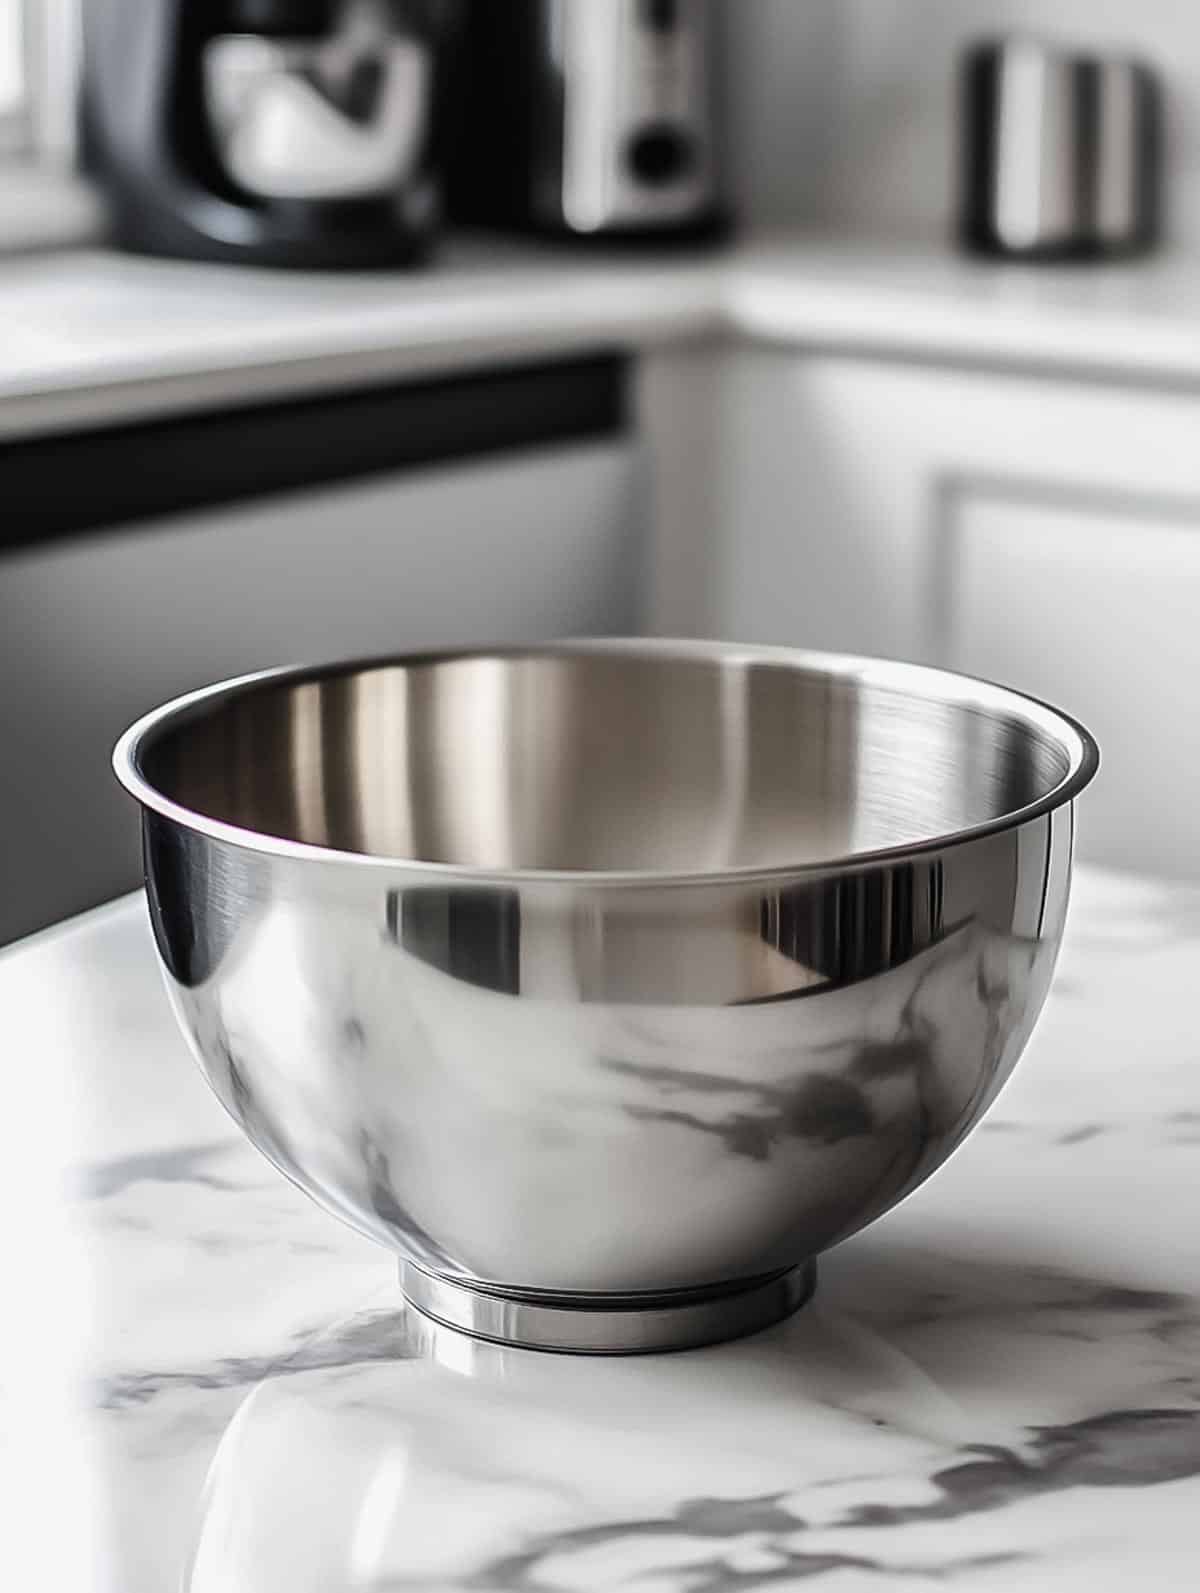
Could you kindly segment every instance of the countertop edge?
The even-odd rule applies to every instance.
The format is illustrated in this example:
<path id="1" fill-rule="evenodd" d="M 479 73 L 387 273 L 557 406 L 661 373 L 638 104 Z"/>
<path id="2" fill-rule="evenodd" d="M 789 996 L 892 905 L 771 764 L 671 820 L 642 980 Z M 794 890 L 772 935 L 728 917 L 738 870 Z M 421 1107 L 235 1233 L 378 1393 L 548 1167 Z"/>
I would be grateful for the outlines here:
<path id="1" fill-rule="evenodd" d="M 633 353 L 704 340 L 1130 383 L 1200 388 L 1200 274 L 1183 258 L 1089 268 L 1007 266 L 963 259 L 943 248 L 796 235 L 749 239 L 713 256 L 585 256 L 557 249 L 473 246 L 422 278 L 344 279 L 247 272 L 229 293 L 230 269 L 138 260 L 101 251 L 66 251 L 0 266 L 0 303 L 6 302 L 15 335 L 7 370 L 0 369 L 0 440 L 116 425 L 154 416 L 453 374 L 603 350 Z"/>

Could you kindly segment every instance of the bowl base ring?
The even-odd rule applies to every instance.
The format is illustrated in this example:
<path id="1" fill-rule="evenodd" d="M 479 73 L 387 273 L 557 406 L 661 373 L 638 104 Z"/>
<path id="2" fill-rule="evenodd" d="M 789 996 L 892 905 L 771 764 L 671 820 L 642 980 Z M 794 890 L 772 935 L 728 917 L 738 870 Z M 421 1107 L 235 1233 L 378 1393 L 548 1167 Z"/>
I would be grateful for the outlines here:
<path id="1" fill-rule="evenodd" d="M 407 1260 L 400 1261 L 400 1284 L 408 1303 L 435 1322 L 485 1340 L 522 1348 L 581 1354 L 634 1354 L 693 1348 L 745 1336 L 782 1321 L 810 1299 L 816 1284 L 815 1259 L 770 1276 L 721 1287 L 636 1295 L 555 1294 L 526 1291 L 504 1292 L 435 1275 Z"/>

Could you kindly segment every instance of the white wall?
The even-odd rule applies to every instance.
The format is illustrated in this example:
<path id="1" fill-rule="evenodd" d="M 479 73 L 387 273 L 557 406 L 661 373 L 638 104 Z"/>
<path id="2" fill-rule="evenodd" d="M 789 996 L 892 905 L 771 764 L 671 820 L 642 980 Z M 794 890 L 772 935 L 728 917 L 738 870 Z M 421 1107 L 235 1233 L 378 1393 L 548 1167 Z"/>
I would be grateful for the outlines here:
<path id="1" fill-rule="evenodd" d="M 956 63 L 965 42 L 1019 27 L 1068 40 L 1132 49 L 1159 71 L 1165 84 L 1168 110 L 1168 224 L 1172 235 L 1200 249 L 1200 5 L 1194 0 L 723 0 L 728 77 L 731 182 L 745 218 L 752 223 L 801 223 L 907 235 L 947 232 L 954 210 Z"/>

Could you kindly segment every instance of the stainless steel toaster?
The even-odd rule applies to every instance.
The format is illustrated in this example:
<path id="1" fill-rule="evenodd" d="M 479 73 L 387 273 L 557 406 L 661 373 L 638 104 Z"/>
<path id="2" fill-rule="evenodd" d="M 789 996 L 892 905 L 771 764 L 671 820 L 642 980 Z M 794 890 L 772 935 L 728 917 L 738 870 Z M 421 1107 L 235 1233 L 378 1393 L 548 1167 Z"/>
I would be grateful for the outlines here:
<path id="1" fill-rule="evenodd" d="M 1145 64 L 1131 57 L 1082 54 L 1037 37 L 1018 35 L 979 44 L 966 56 L 962 78 L 962 237 L 968 247 L 984 253 L 1031 258 L 1101 257 L 1147 249 L 1159 236 L 1161 204 L 1161 104 L 1157 78 Z"/>

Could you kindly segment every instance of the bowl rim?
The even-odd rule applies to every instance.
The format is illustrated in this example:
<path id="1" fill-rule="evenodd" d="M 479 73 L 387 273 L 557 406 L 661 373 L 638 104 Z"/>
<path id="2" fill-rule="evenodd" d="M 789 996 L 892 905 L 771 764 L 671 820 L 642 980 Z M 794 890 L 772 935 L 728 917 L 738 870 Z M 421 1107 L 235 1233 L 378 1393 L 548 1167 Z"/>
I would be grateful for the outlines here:
<path id="1" fill-rule="evenodd" d="M 1073 801 L 1095 776 L 1100 764 L 1099 744 L 1078 720 L 1038 698 L 986 679 L 944 668 L 871 656 L 771 645 L 668 638 L 590 637 L 528 644 L 485 645 L 368 655 L 320 664 L 283 665 L 244 673 L 177 696 L 137 719 L 118 739 L 111 758 L 117 781 L 145 808 L 185 829 L 253 853 L 298 861 L 336 863 L 360 869 L 422 875 L 449 881 L 518 886 L 543 884 L 582 887 L 710 886 L 823 875 L 898 862 L 943 851 L 1020 827 Z M 310 682 L 393 667 L 422 667 L 468 660 L 562 657 L 605 653 L 736 666 L 764 664 L 821 674 L 857 684 L 909 690 L 981 712 L 1003 712 L 1050 737 L 1069 757 L 1064 778 L 1032 802 L 964 828 L 887 846 L 805 861 L 690 870 L 503 868 L 343 850 L 253 830 L 191 809 L 165 795 L 143 775 L 139 759 L 149 742 L 165 729 L 268 684 Z"/>

